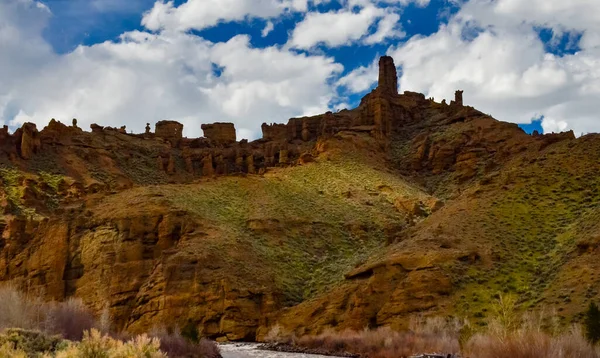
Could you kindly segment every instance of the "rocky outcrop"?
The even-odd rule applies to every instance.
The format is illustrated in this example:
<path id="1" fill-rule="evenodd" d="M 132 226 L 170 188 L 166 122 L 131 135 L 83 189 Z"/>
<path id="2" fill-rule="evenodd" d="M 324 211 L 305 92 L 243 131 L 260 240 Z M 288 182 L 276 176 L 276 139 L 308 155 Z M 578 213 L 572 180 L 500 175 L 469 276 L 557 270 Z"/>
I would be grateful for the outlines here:
<path id="1" fill-rule="evenodd" d="M 203 124 L 201 127 L 204 132 L 204 136 L 210 140 L 213 143 L 217 145 L 225 145 L 232 144 L 236 142 L 236 131 L 233 123 L 214 123 L 212 124 Z"/>
<path id="2" fill-rule="evenodd" d="M 378 90 L 381 95 L 398 95 L 398 88 L 397 71 L 392 57 L 386 56 L 382 56 L 379 61 L 379 81 Z"/>
<path id="3" fill-rule="evenodd" d="M 25 123 L 20 129 L 15 132 L 15 136 L 18 148 L 18 152 L 23 159 L 29 159 L 35 154 L 39 151 L 41 144 L 40 140 L 39 133 L 34 123 Z"/>
<path id="4" fill-rule="evenodd" d="M 456 106 L 463 106 L 463 92 L 465 92 L 461 90 L 457 90 L 455 93 L 455 98 L 454 102 Z"/>
<path id="5" fill-rule="evenodd" d="M 155 130 L 155 135 L 157 138 L 161 138 L 167 141 L 174 147 L 178 147 L 183 136 L 183 125 L 175 121 L 161 121 L 156 123 Z"/>

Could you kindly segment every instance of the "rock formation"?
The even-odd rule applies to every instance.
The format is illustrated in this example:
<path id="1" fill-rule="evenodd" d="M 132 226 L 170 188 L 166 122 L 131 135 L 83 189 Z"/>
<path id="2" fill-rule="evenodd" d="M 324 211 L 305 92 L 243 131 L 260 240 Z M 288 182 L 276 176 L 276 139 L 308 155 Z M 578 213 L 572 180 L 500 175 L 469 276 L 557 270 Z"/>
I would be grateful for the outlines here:
<path id="1" fill-rule="evenodd" d="M 155 136 L 163 139 L 169 142 L 174 147 L 178 147 L 183 136 L 183 125 L 175 121 L 161 121 L 156 123 L 155 130 Z"/>
<path id="2" fill-rule="evenodd" d="M 226 145 L 231 144 L 236 142 L 236 131 L 233 123 L 214 123 L 212 124 L 203 124 L 201 127 L 204 132 L 204 136 L 210 140 L 213 143 L 217 145 Z"/>
<path id="3" fill-rule="evenodd" d="M 379 65 L 379 83 L 378 88 L 379 92 L 383 95 L 398 95 L 398 88 L 397 71 L 394 62 L 392 58 L 388 56 L 384 56 L 380 58 Z"/>
<path id="4" fill-rule="evenodd" d="M 454 101 L 457 106 L 463 106 L 463 92 L 465 92 L 461 90 L 457 90 L 455 93 L 455 101 Z"/>
<path id="5" fill-rule="evenodd" d="M 30 159 L 40 148 L 41 144 L 40 140 L 39 133 L 34 123 L 25 123 L 20 129 L 16 131 L 15 136 L 20 154 L 23 159 Z"/>

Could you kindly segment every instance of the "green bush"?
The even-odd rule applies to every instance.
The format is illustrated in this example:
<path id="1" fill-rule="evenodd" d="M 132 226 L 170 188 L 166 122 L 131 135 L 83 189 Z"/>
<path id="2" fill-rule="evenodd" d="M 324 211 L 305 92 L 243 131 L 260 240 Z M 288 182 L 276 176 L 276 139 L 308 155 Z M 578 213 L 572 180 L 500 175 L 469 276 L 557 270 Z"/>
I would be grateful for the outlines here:
<path id="1" fill-rule="evenodd" d="M 600 340 L 600 310 L 595 302 L 591 302 L 585 314 L 585 322 L 586 337 L 591 344 L 597 344 Z"/>

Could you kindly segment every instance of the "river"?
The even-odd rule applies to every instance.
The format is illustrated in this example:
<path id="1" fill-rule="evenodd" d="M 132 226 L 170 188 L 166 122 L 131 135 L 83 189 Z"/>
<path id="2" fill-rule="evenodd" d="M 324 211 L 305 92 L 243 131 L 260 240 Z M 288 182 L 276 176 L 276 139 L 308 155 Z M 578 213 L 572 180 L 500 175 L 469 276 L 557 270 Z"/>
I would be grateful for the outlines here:
<path id="1" fill-rule="evenodd" d="M 245 343 L 233 343 L 231 344 L 224 344 L 219 347 L 223 358 L 254 358 L 258 357 L 263 358 L 322 358 L 326 356 L 294 353 L 288 353 L 267 351 L 258 349 L 261 344 Z"/>

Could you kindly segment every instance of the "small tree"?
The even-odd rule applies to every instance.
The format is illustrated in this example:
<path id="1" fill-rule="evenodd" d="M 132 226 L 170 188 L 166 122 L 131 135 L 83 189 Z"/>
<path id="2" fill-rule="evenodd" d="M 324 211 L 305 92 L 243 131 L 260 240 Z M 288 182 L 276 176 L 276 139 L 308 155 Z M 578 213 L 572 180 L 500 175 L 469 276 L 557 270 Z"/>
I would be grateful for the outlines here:
<path id="1" fill-rule="evenodd" d="M 519 323 L 519 316 L 517 310 L 517 297 L 513 295 L 509 294 L 505 295 L 499 294 L 497 300 L 492 307 L 492 309 L 495 314 L 496 318 L 505 334 L 514 331 L 517 327 Z"/>
<path id="2" fill-rule="evenodd" d="M 591 302 L 585 314 L 585 319 L 586 337 L 590 343 L 595 344 L 600 341 L 600 310 L 595 302 Z"/>

